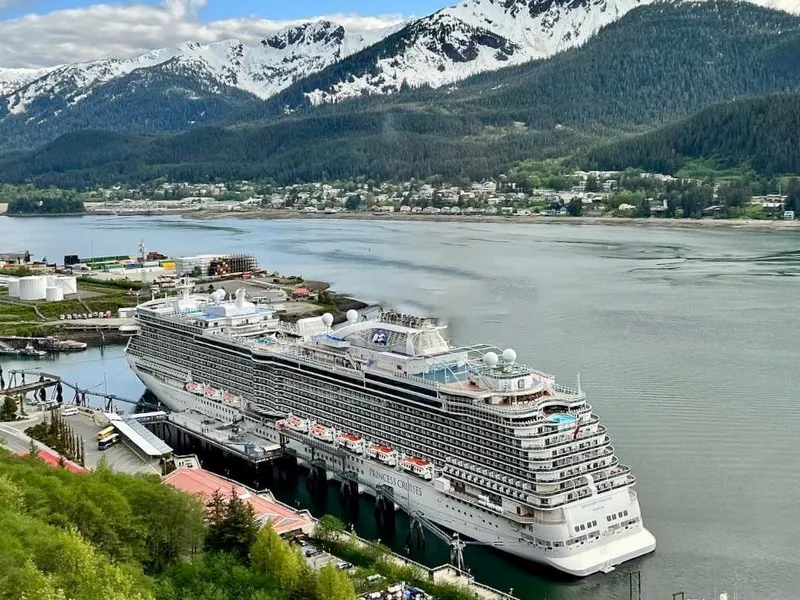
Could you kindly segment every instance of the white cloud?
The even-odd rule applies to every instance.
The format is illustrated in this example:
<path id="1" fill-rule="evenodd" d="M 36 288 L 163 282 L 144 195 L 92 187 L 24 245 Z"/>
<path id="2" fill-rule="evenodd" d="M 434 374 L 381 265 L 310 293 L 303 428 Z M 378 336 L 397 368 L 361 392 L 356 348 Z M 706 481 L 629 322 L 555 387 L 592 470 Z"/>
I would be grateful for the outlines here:
<path id="1" fill-rule="evenodd" d="M 800 0 L 754 0 L 756 4 L 766 7 L 781 10 L 795 14 L 800 15 Z"/>
<path id="2" fill-rule="evenodd" d="M 402 15 L 368 16 L 341 14 L 314 16 L 302 20 L 284 21 L 266 19 L 256 16 L 207 22 L 202 22 L 197 15 L 205 5 L 207 0 L 164 0 L 160 5 L 130 4 L 97 4 L 79 8 L 60 10 L 41 15 L 29 14 L 15 19 L 0 21 L 0 67 L 41 67 L 108 57 L 122 58 L 153 49 L 188 41 L 207 43 L 232 38 L 251 44 L 287 26 L 323 18 L 339 23 L 349 31 L 367 31 L 391 26 L 403 20 Z M 0 6 L 9 2 L 15 0 L 0 0 Z"/>

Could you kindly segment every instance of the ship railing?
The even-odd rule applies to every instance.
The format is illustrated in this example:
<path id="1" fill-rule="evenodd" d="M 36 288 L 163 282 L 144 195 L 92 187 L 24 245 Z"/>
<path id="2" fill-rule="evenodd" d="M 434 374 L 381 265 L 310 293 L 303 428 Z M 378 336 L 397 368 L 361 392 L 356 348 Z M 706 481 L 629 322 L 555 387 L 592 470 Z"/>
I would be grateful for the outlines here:
<path id="1" fill-rule="evenodd" d="M 586 397 L 586 393 L 582 391 L 579 391 L 564 385 L 560 384 L 556 384 L 552 387 L 556 392 L 561 393 L 569 397 L 571 402 L 585 401 Z"/>
<path id="2" fill-rule="evenodd" d="M 515 513 L 507 513 L 508 518 L 516 522 L 524 524 L 554 525 L 561 525 L 566 523 L 566 519 L 563 517 L 556 519 L 544 519 L 539 517 L 527 515 L 519 515 Z"/>
<path id="3" fill-rule="evenodd" d="M 560 445 L 564 446 L 570 445 L 579 440 L 583 440 L 589 437 L 598 436 L 602 436 L 602 439 L 574 449 L 570 449 L 562 450 L 556 453 L 551 452 L 550 455 L 542 457 L 528 457 L 528 460 L 535 463 L 555 460 L 563 457 L 567 457 L 610 444 L 610 437 L 605 434 L 605 428 L 592 434 L 576 438 Z M 540 451 L 551 451 L 559 446 L 550 446 L 546 448 L 525 448 L 530 452 L 531 450 Z"/>
<path id="4" fill-rule="evenodd" d="M 331 362 L 317 359 L 306 355 L 294 348 L 279 348 L 279 353 L 284 356 L 315 366 L 319 366 L 340 373 L 359 377 L 363 377 L 363 371 Z"/>

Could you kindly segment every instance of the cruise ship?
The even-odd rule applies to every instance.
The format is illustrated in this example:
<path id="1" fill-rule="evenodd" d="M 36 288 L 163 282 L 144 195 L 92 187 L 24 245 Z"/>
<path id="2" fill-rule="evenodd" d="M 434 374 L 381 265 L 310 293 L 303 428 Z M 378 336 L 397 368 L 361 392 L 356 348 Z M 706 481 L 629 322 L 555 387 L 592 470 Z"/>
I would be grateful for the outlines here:
<path id="1" fill-rule="evenodd" d="M 209 295 L 195 294 L 186 285 L 177 297 L 157 299 L 136 308 L 138 332 L 129 339 L 126 356 L 138 378 L 171 410 L 193 412 L 240 426 L 269 444 L 284 443 L 302 460 L 323 459 L 356 474 L 364 491 L 389 490 L 399 508 L 465 537 L 578 577 L 611 570 L 617 565 L 655 550 L 655 539 L 644 526 L 630 468 L 619 462 L 607 431 L 581 391 L 558 384 L 553 376 L 519 363 L 515 351 L 482 344 L 455 348 L 445 338 L 445 326 L 437 320 L 382 311 L 369 318 L 349 310 L 346 322 L 335 326 L 330 313 L 289 323 L 280 320 L 273 309 L 247 301 L 243 289 L 229 299 L 221 289 Z"/>

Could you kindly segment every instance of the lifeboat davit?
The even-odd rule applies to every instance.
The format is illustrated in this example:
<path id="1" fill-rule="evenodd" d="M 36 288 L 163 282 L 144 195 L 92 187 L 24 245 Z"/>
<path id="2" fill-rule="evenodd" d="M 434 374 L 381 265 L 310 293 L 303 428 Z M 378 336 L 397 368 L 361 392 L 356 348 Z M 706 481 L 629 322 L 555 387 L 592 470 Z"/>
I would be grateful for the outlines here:
<path id="1" fill-rule="evenodd" d="M 337 444 L 357 454 L 364 454 L 364 441 L 361 437 L 351 433 L 343 432 L 337 438 Z"/>
<path id="2" fill-rule="evenodd" d="M 223 395 L 222 391 L 217 389 L 210 386 L 205 386 L 204 393 L 205 397 L 218 402 L 222 400 Z"/>
<path id="3" fill-rule="evenodd" d="M 309 424 L 308 420 L 302 419 L 298 417 L 294 416 L 290 416 L 285 419 L 285 424 L 287 428 L 296 431 L 303 433 L 308 433 L 309 429 Z"/>
<path id="4" fill-rule="evenodd" d="M 232 393 L 225 392 L 222 398 L 223 403 L 232 406 L 236 406 L 236 407 L 240 406 L 240 398 Z"/>
<path id="5" fill-rule="evenodd" d="M 334 430 L 319 424 L 316 424 L 311 427 L 310 434 L 314 437 L 322 441 L 332 443 L 334 440 Z"/>
<path id="6" fill-rule="evenodd" d="M 205 392 L 205 386 L 201 383 L 190 381 L 185 386 L 186 390 L 193 394 L 202 396 Z"/>
<path id="7" fill-rule="evenodd" d="M 367 450 L 368 456 L 392 467 L 397 465 L 399 455 L 396 451 L 389 447 L 381 444 L 372 443 Z"/>
<path id="8" fill-rule="evenodd" d="M 417 457 L 407 456 L 402 459 L 399 464 L 400 468 L 408 472 L 410 472 L 426 480 L 431 480 L 433 477 L 433 465 L 428 461 Z"/>

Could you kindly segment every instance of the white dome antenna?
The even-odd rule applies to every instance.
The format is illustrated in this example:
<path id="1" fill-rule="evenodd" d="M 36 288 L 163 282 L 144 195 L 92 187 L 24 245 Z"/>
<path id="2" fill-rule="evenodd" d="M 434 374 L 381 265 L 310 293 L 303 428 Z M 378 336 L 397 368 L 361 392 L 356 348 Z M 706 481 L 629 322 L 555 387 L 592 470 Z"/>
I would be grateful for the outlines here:
<path id="1" fill-rule="evenodd" d="M 334 319 L 333 315 L 330 313 L 324 313 L 322 316 L 322 322 L 325 327 L 329 329 L 333 323 Z"/>
<path id="2" fill-rule="evenodd" d="M 353 309 L 351 309 L 346 312 L 346 316 L 347 320 L 350 324 L 353 324 L 357 322 L 359 315 L 357 311 Z"/>
<path id="3" fill-rule="evenodd" d="M 502 356 L 503 360 L 507 363 L 514 364 L 517 358 L 517 354 L 515 350 L 509 348 L 503 351 Z"/>
<path id="4" fill-rule="evenodd" d="M 498 364 L 499 360 L 498 356 L 495 352 L 491 352 L 491 351 L 484 354 L 483 359 L 484 363 L 490 368 L 494 367 Z"/>

